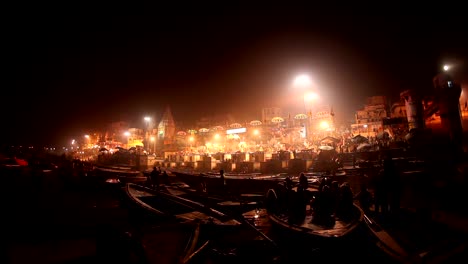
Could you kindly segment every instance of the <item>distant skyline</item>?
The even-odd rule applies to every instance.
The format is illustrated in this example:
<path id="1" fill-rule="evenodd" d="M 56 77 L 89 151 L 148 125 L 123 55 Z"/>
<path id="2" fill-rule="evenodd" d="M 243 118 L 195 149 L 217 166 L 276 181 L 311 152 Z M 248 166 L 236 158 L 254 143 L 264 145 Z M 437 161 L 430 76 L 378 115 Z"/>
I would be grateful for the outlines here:
<path id="1" fill-rule="evenodd" d="M 364 105 L 367 96 L 384 95 L 396 100 L 401 91 L 412 88 L 422 91 L 432 88 L 432 77 L 440 71 L 443 64 L 454 64 L 453 73 L 462 81 L 467 81 L 467 35 L 468 29 L 465 17 L 450 13 L 428 13 L 419 15 L 399 13 L 376 15 L 345 12 L 319 12 L 310 7 L 266 8 L 260 12 L 233 8 L 216 12 L 187 8 L 155 7 L 116 12 L 63 9 L 61 13 L 45 7 L 11 12 L 12 21 L 7 33 L 7 78 L 12 80 L 4 92 L 2 110 L 5 114 L 2 141 L 14 144 L 56 144 L 80 129 L 86 130 L 100 124 L 120 120 L 122 115 L 136 121 L 146 115 L 160 117 L 166 106 L 170 106 L 176 122 L 192 122 L 204 116 L 229 113 L 242 120 L 248 116 L 260 116 L 261 108 L 275 106 L 287 108 L 301 100 L 290 84 L 297 73 L 309 73 L 324 103 L 331 105 L 338 117 L 348 119 Z"/>

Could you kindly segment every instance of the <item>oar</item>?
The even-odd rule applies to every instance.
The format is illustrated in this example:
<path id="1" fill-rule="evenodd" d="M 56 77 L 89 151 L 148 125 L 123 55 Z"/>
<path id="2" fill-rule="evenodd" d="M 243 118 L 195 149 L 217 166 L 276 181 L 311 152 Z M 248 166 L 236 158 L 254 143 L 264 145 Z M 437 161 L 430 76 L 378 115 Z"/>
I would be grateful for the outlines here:
<path id="1" fill-rule="evenodd" d="M 274 240 L 269 237 L 263 232 L 257 228 L 251 223 L 242 216 L 237 220 L 239 220 L 244 223 L 249 227 L 253 229 L 255 231 L 265 239 L 269 242 L 276 248 L 278 248 L 278 246 Z"/>

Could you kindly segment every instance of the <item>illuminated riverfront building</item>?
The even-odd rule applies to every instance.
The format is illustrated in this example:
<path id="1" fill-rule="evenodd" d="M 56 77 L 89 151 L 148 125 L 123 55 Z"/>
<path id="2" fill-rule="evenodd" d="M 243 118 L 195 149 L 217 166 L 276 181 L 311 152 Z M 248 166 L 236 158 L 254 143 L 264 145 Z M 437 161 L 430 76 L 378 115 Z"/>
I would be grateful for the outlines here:
<path id="1" fill-rule="evenodd" d="M 360 134 L 366 137 L 377 137 L 378 133 L 383 131 L 383 120 L 389 117 L 388 104 L 385 96 L 374 96 L 368 98 L 366 104 L 363 109 L 357 111 L 355 115 L 355 123 L 351 125 L 351 132 L 356 135 Z"/>

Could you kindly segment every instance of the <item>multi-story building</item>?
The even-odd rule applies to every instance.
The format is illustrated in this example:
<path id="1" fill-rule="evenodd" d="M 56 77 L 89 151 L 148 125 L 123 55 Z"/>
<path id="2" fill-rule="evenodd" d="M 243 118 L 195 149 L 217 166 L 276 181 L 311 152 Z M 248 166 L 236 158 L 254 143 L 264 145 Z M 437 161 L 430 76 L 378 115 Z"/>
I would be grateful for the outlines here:
<path id="1" fill-rule="evenodd" d="M 385 96 L 374 96 L 368 98 L 366 104 L 363 109 L 358 110 L 355 115 L 355 123 L 351 125 L 351 132 L 356 135 L 359 134 L 368 137 L 376 137 L 378 133 L 384 131 L 383 120 L 389 117 L 388 105 Z"/>

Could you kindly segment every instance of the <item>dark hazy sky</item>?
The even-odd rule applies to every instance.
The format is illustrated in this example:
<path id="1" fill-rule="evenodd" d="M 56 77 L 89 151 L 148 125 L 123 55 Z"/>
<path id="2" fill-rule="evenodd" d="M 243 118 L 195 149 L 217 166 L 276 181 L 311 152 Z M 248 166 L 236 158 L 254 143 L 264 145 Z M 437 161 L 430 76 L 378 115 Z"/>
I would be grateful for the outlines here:
<path id="1" fill-rule="evenodd" d="M 264 6 L 260 8 L 245 6 L 169 6 L 145 5 L 128 7 L 102 6 L 41 5 L 34 6 L 13 6 L 6 11 L 8 20 L 3 37 L 8 71 L 4 82 L 2 110 L 4 121 L 2 141 L 16 143 L 54 143 L 100 124 L 118 120 L 127 115 L 138 127 L 146 113 L 159 118 L 166 105 L 170 106 L 177 122 L 189 123 L 203 116 L 231 113 L 240 121 L 260 117 L 260 108 L 267 106 L 288 107 L 295 99 L 290 83 L 297 73 L 305 72 L 310 74 L 324 102 L 332 105 L 338 118 L 347 119 L 365 103 L 365 98 L 374 95 L 386 95 L 397 99 L 401 90 L 413 88 L 423 91 L 431 88 L 431 80 L 443 63 L 457 63 L 457 75 L 466 79 L 467 39 L 468 30 L 466 18 L 458 14 L 459 7 L 449 7 L 448 11 L 434 9 L 429 12 L 402 12 L 397 8 L 388 12 L 355 11 L 345 8 L 315 8 L 311 6 Z"/>

